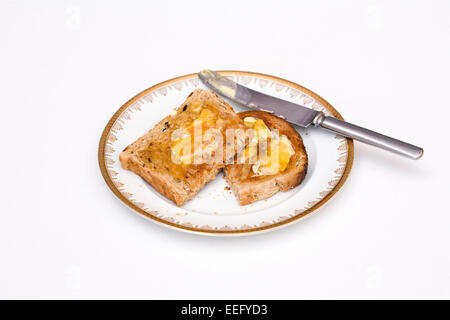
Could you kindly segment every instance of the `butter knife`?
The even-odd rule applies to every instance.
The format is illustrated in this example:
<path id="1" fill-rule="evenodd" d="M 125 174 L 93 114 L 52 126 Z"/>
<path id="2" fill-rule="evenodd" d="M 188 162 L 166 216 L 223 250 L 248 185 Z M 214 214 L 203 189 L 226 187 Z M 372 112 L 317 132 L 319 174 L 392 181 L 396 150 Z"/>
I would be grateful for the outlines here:
<path id="1" fill-rule="evenodd" d="M 284 100 L 259 92 L 241 85 L 214 71 L 205 69 L 199 72 L 198 76 L 205 85 L 221 95 L 247 107 L 254 109 L 271 113 L 289 122 L 302 127 L 307 127 L 311 125 L 329 130 L 343 136 L 357 140 L 395 153 L 416 160 L 421 158 L 424 152 L 422 148 L 413 145 L 381 134 L 344 121 L 325 115 L 322 111 L 318 111 Z"/>

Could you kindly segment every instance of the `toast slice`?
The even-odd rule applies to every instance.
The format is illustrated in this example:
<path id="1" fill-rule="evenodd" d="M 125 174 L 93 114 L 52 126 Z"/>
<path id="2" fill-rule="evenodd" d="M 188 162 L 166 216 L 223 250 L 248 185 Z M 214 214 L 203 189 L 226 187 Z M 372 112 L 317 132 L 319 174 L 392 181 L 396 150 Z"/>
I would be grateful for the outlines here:
<path id="1" fill-rule="evenodd" d="M 204 129 L 212 129 L 222 137 L 229 128 L 246 130 L 242 120 L 226 102 L 218 97 L 214 92 L 201 89 L 196 89 L 187 97 L 186 101 L 171 114 L 162 120 L 146 134 L 128 146 L 120 153 L 119 158 L 123 168 L 134 172 L 151 184 L 156 190 L 179 206 L 191 199 L 211 180 L 221 171 L 225 164 L 225 153 L 222 149 L 223 161 L 191 161 L 196 154 L 195 150 L 187 159 L 184 155 L 181 147 L 188 145 L 188 150 L 192 148 L 190 135 L 185 134 L 174 139 L 175 134 L 180 130 L 185 133 L 199 125 Z M 224 143 L 208 148 L 210 154 L 220 154 L 220 149 L 225 147 Z M 246 145 L 244 140 L 241 144 Z"/>
<path id="2" fill-rule="evenodd" d="M 262 125 L 264 130 L 269 129 L 268 134 L 273 136 L 274 132 L 278 131 L 278 135 L 274 136 L 284 141 L 284 145 L 280 145 L 278 154 L 279 158 L 278 166 L 271 166 L 273 162 L 266 163 L 264 170 L 260 165 L 260 156 L 261 148 L 265 146 L 257 143 L 255 148 L 257 149 L 254 153 L 258 152 L 257 161 L 248 161 L 252 157 L 248 155 L 250 149 L 247 145 L 245 161 L 239 161 L 241 163 L 227 164 L 224 170 L 225 174 L 225 178 L 231 187 L 240 205 L 246 205 L 256 201 L 268 198 L 280 191 L 286 191 L 295 187 L 300 184 L 306 175 L 308 164 L 308 158 L 301 135 L 288 123 L 282 119 L 266 112 L 258 111 L 239 112 L 238 115 L 246 124 L 250 123 L 250 128 L 259 119 L 264 122 L 258 121 L 260 130 Z M 266 155 L 271 146 L 270 138 L 269 142 L 266 146 Z M 257 140 L 262 135 L 258 133 Z"/>

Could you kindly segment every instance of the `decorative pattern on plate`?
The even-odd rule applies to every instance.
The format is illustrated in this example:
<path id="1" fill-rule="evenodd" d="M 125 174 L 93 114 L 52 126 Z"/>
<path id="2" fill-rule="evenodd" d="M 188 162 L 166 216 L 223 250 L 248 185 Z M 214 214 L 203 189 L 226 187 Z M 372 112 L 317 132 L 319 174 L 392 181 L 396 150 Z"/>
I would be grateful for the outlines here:
<path id="1" fill-rule="evenodd" d="M 243 207 L 238 206 L 232 194 L 224 190 L 225 181 L 220 176 L 212 182 L 191 201 L 180 209 L 157 193 L 150 185 L 134 174 L 121 168 L 118 155 L 123 148 L 140 136 L 182 103 L 187 95 L 196 88 L 203 87 L 195 74 L 191 74 L 167 81 L 147 89 L 129 101 L 116 112 L 104 130 L 99 147 L 99 164 L 105 180 L 113 192 L 126 204 L 142 215 L 169 226 L 184 230 L 212 234 L 242 234 L 274 229 L 296 221 L 317 209 L 338 191 L 344 182 L 350 171 L 353 158 L 353 142 L 340 136 L 335 136 L 322 130 L 306 129 L 298 129 L 302 135 L 307 149 L 310 163 L 306 179 L 300 186 L 284 193 L 279 193 L 271 198 Z M 327 115 L 342 119 L 338 112 L 322 98 L 309 90 L 289 81 L 267 75 L 235 71 L 222 72 L 234 81 L 269 94 L 322 111 Z M 223 207 L 212 213 L 210 209 L 218 199 L 222 199 Z M 230 102 L 237 112 L 245 110 Z"/>

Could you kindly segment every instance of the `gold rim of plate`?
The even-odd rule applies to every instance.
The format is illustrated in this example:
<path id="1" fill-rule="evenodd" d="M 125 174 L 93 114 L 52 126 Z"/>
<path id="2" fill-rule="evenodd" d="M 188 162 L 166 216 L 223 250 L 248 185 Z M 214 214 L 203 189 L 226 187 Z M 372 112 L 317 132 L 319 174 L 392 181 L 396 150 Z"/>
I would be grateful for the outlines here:
<path id="1" fill-rule="evenodd" d="M 151 92 L 172 83 L 196 77 L 197 73 L 192 73 L 165 81 L 150 87 L 133 97 L 115 112 L 108 122 L 103 132 L 99 143 L 98 158 L 100 168 L 103 178 L 113 193 L 124 203 L 139 214 L 154 221 L 169 227 L 182 230 L 196 233 L 217 235 L 220 234 L 244 234 L 255 233 L 279 228 L 295 222 L 308 215 L 314 212 L 332 198 L 347 180 L 352 167 L 354 156 L 354 147 L 352 139 L 346 139 L 348 150 L 347 159 L 344 171 L 339 181 L 328 194 L 313 206 L 298 214 L 285 220 L 270 225 L 241 230 L 210 230 L 186 226 L 167 221 L 151 214 L 138 207 L 129 200 L 117 189 L 107 171 L 105 157 L 105 148 L 108 136 L 112 127 L 122 112 L 135 102 L 139 100 Z M 289 86 L 309 95 L 318 101 L 336 118 L 343 120 L 343 118 L 335 108 L 324 99 L 310 90 L 293 82 L 274 76 L 255 72 L 239 71 L 225 70 L 227 71 L 217 71 L 223 75 L 238 76 L 250 76 L 262 78 L 280 83 Z"/>

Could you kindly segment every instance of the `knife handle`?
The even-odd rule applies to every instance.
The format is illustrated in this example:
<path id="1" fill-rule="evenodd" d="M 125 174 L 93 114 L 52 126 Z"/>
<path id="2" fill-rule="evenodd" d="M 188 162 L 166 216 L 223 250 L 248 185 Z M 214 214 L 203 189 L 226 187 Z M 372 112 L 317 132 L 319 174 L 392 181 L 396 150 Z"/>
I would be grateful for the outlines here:
<path id="1" fill-rule="evenodd" d="M 322 114 L 314 120 L 315 126 L 320 126 L 324 128 L 349 138 L 352 138 L 365 143 L 390 151 L 412 159 L 416 160 L 422 157 L 424 150 L 421 148 L 410 144 L 378 133 L 358 126 L 332 117 L 325 116 Z"/>

